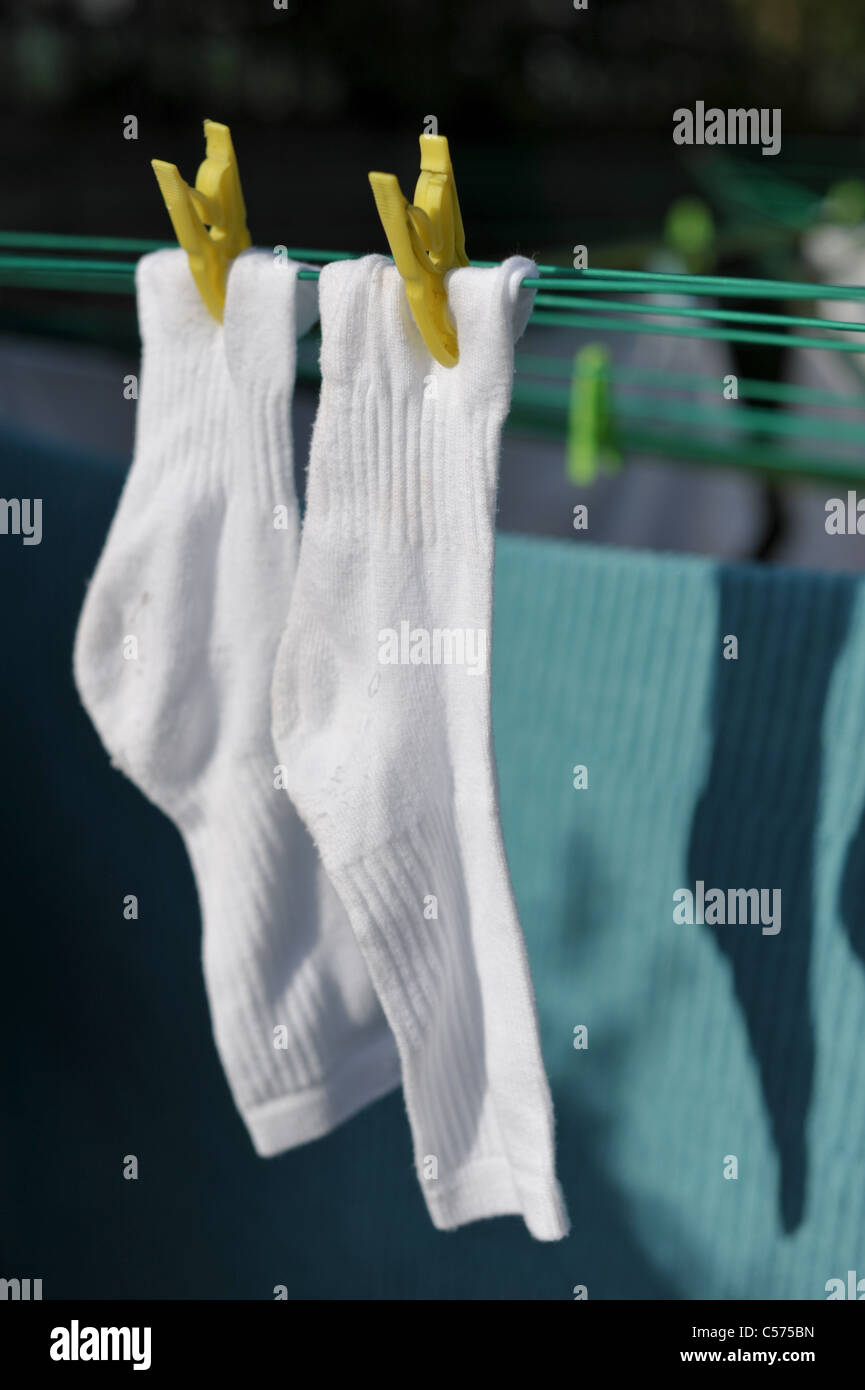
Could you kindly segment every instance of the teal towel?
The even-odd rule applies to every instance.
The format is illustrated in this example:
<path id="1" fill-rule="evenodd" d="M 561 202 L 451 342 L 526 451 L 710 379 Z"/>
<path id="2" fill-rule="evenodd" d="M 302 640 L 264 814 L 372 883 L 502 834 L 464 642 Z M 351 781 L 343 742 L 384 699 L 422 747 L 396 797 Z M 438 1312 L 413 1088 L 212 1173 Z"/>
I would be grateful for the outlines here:
<path id="1" fill-rule="evenodd" d="M 865 1029 L 865 843 L 861 824 L 865 782 L 865 605 L 859 580 L 503 536 L 498 555 L 494 644 L 494 722 L 506 843 L 531 960 L 559 1126 L 559 1162 L 575 1228 L 569 1268 L 581 1283 L 581 1232 L 596 1235 L 598 1174 L 609 1194 L 609 1219 L 635 1232 L 659 1274 L 685 1297 L 826 1298 L 825 1282 L 855 1268 L 865 1278 L 865 1104 L 860 1045 Z M 772 935 L 759 925 L 674 922 L 674 893 L 700 881 L 709 889 L 781 889 L 781 929 Z M 572 1034 L 580 1024 L 588 1029 L 588 1048 L 575 1051 Z M 738 638 L 738 660 L 723 659 L 727 637 Z M 588 786 L 574 789 L 574 766 L 586 765 Z"/>
<path id="2" fill-rule="evenodd" d="M 6 952 L 2 976 L 0 1203 L 4 1277 L 43 1278 L 45 1298 L 271 1298 L 277 1284 L 293 1299 L 564 1299 L 585 1284 L 590 1299 L 825 1298 L 829 1279 L 865 1278 L 865 1098 L 860 1057 L 865 1027 L 865 612 L 862 579 L 784 572 L 502 535 L 497 556 L 493 709 L 505 837 L 531 961 L 557 1118 L 559 1169 L 574 1226 L 568 1239 L 548 1245 L 531 1240 L 518 1218 L 492 1219 L 450 1234 L 433 1230 L 418 1192 L 401 1095 L 388 1096 L 325 1139 L 269 1162 L 256 1158 L 229 1096 L 210 1035 L 201 974 L 198 902 L 177 830 L 111 767 L 73 689 L 70 654 L 81 602 L 114 510 L 126 467 L 0 430 L 3 496 L 44 498 L 44 536 L 39 547 L 0 535 L 0 647 L 8 656 L 0 693 L 0 756 L 10 807 L 0 844 Z M 709 888 L 782 888 L 782 930 L 675 923 L 673 893 L 700 880 Z M 140 1181 L 122 1180 L 123 1155 L 139 1156 Z M 140 921 L 123 920 L 124 894 L 139 896 Z M 722 638 L 739 636 L 739 662 L 723 661 Z M 587 765 L 588 789 L 573 789 L 575 765 Z M 588 1049 L 574 1050 L 574 1028 L 588 1028 Z M 723 1178 L 726 1155 L 738 1158 L 738 1179 Z"/>

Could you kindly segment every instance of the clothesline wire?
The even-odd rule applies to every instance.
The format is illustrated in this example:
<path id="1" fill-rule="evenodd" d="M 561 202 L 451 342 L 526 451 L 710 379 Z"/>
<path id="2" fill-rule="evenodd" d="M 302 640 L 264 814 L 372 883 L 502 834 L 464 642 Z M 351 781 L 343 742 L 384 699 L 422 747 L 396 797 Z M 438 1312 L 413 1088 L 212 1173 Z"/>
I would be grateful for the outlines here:
<path id="1" fill-rule="evenodd" d="M 693 306 L 693 297 L 865 301 L 865 286 L 822 286 L 805 282 L 602 268 L 579 270 L 541 264 L 536 275 L 523 283 L 538 290 L 531 322 L 538 325 L 819 349 L 848 353 L 865 353 L 865 323 L 815 316 Z M 802 452 L 774 449 L 768 440 L 815 437 L 865 449 L 865 425 L 827 415 L 781 412 L 742 402 L 760 401 L 863 411 L 865 394 L 822 392 L 791 384 L 740 380 L 736 407 L 718 403 L 718 382 L 691 374 L 613 364 L 610 371 L 621 447 L 686 459 L 849 481 L 862 478 L 862 465 L 854 458 L 809 458 Z M 171 242 L 39 233 L 0 232 L 0 286 L 131 293 L 138 254 L 175 245 Z M 566 431 L 574 357 L 518 353 L 513 408 L 544 430 Z M 357 253 L 286 247 L 283 254 L 312 264 L 356 257 Z M 125 253 L 137 259 L 108 259 L 77 255 L 9 254 L 13 251 Z M 689 427 L 687 439 L 645 428 L 644 423 Z M 640 302 L 593 297 L 604 292 L 651 296 Z M 674 389 L 691 391 L 692 399 L 681 402 L 664 399 Z M 300 278 L 316 279 L 318 269 L 303 269 Z M 802 333 L 803 328 L 828 330 L 824 336 Z M 709 405 L 693 396 L 701 392 L 712 397 Z M 537 378 L 563 377 L 562 386 Z M 473 261 L 473 265 L 490 266 L 495 262 Z"/>
<path id="2" fill-rule="evenodd" d="M 850 336 L 865 333 L 865 323 L 821 317 L 706 308 L 660 300 L 661 291 L 692 294 L 693 277 L 642 272 L 578 271 L 564 277 L 561 268 L 539 267 L 540 276 L 525 279 L 526 286 L 542 288 L 533 308 L 531 322 L 540 325 L 674 336 L 851 353 L 865 352 L 865 342 L 850 341 Z M 0 284 L 9 287 L 114 293 L 130 293 L 134 288 L 135 262 L 9 255 L 0 254 Z M 780 289 L 802 297 L 865 299 L 865 287 L 795 285 L 773 286 L 776 298 Z M 740 293 L 739 284 L 727 277 L 706 277 L 699 292 L 732 296 Z M 600 290 L 659 296 L 648 303 L 631 303 L 621 300 L 592 299 L 588 296 Z M 824 336 L 805 336 L 797 330 L 807 327 L 828 330 Z M 545 292 L 558 287 L 580 292 L 579 298 Z M 647 321 L 637 323 L 601 315 L 609 311 Z M 763 282 L 746 282 L 748 295 L 757 295 Z M 669 320 L 698 320 L 690 327 L 677 326 Z M 303 270 L 299 278 L 314 279 L 318 272 Z M 764 325 L 763 330 L 735 327 L 743 324 Z M 732 325 L 721 329 L 712 328 L 712 322 Z M 309 258 L 309 252 L 297 251 L 291 255 Z M 331 260 L 335 253 L 318 253 Z"/>
<path id="3" fill-rule="evenodd" d="M 703 390 L 703 399 L 670 399 L 671 383 L 666 395 L 653 387 L 620 381 L 613 367 L 611 384 L 614 388 L 612 409 L 617 431 L 624 427 L 633 429 L 636 420 L 688 427 L 688 440 L 693 444 L 702 433 L 708 443 L 724 445 L 727 440 L 746 445 L 755 439 L 820 440 L 822 444 L 837 443 L 857 446 L 859 475 L 863 472 L 861 460 L 865 455 L 865 397 L 841 397 L 846 409 L 857 412 L 852 419 L 840 419 L 835 412 L 818 414 L 807 410 L 784 412 L 749 403 L 753 401 L 777 401 L 804 406 L 826 404 L 819 393 L 814 401 L 806 389 L 790 385 L 782 392 L 780 383 L 740 383 L 736 403 L 719 399 L 717 380 Z M 518 375 L 513 387 L 514 403 L 532 413 L 534 422 L 558 434 L 566 433 L 570 404 L 570 386 L 538 380 L 518 357 Z M 824 455 L 823 464 L 810 470 L 822 478 L 830 473 L 837 459 Z M 549 363 L 543 362 L 542 375 L 551 375 Z"/>
<path id="4" fill-rule="evenodd" d="M 676 272 L 613 269 L 604 267 L 579 269 L 538 264 L 539 276 L 528 278 L 525 283 L 535 288 L 572 290 L 581 283 L 610 282 L 634 292 L 647 286 L 669 287 L 682 293 L 735 297 L 865 300 L 865 286 L 835 285 L 720 275 L 698 275 Z M 0 247 L 34 250 L 107 251 L 142 253 L 176 245 L 168 241 L 0 231 Z M 318 262 L 357 258 L 360 253 L 318 249 L 285 247 L 285 253 L 296 260 Z M 68 265 L 85 271 L 128 274 L 134 271 L 134 262 L 71 260 Z M 53 264 L 43 258 L 8 258 L 11 268 Z M 313 269 L 301 271 L 302 276 L 315 279 L 319 272 Z M 491 266 L 496 262 L 473 260 L 472 265 Z M 597 288 L 608 288 L 607 284 L 599 283 Z"/>
<path id="5" fill-rule="evenodd" d="M 865 390 L 854 393 L 825 390 L 792 383 L 774 382 L 738 377 L 738 398 L 752 397 L 786 402 L 825 405 L 837 408 L 865 409 Z M 642 382 L 651 385 L 653 393 L 683 389 L 702 391 L 717 398 L 718 380 L 716 376 L 701 375 L 695 372 L 672 372 L 664 368 L 625 363 L 612 363 L 611 380 L 626 387 Z M 553 357 L 518 350 L 514 359 L 522 372 L 550 376 L 560 376 L 570 381 L 573 375 L 573 361 L 571 356 Z"/>

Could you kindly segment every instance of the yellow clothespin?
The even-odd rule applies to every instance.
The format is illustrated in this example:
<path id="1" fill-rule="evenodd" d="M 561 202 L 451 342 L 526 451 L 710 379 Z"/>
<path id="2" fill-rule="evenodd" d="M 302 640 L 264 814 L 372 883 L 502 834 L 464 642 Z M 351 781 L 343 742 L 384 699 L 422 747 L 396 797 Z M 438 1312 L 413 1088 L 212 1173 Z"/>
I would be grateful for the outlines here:
<path id="1" fill-rule="evenodd" d="M 156 159 L 151 161 L 179 243 L 188 254 L 191 272 L 207 308 L 217 320 L 222 321 L 229 263 L 243 250 L 251 245 L 236 159 L 228 126 L 205 119 L 206 155 L 198 170 L 194 189 L 187 185 L 175 165 Z"/>
<path id="2" fill-rule="evenodd" d="M 408 204 L 395 175 L 370 171 L 369 179 L 395 264 L 405 283 L 408 301 L 415 322 L 430 353 L 445 366 L 456 365 L 459 355 L 456 334 L 448 309 L 444 275 L 455 266 L 468 266 L 463 227 L 447 139 L 443 136 L 423 134 L 419 137 L 422 170 L 414 193 L 414 204 Z"/>

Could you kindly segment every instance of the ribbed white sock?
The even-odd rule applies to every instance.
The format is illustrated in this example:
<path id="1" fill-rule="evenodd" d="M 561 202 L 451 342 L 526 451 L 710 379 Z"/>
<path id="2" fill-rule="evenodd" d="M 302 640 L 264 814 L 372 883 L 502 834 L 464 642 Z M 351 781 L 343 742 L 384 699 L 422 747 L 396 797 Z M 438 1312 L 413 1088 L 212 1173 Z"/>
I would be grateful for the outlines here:
<path id="1" fill-rule="evenodd" d="M 461 358 L 452 370 L 434 363 L 412 322 L 399 275 L 390 262 L 376 256 L 325 266 L 320 279 L 323 386 L 313 439 L 299 569 L 274 676 L 274 738 L 288 773 L 289 791 L 308 826 L 346 908 L 399 1047 L 418 1174 L 434 1224 L 445 1229 L 494 1214 L 521 1213 L 534 1236 L 554 1240 L 567 1233 L 567 1213 L 555 1174 L 552 1106 L 539 1046 L 533 992 L 500 832 L 490 720 L 490 647 L 495 504 L 500 433 L 511 399 L 514 339 L 524 328 L 533 297 L 519 285 L 533 265 L 516 258 L 495 269 L 461 268 L 447 278 Z M 456 651 L 462 633 L 465 664 L 444 664 Z"/>
<path id="2" fill-rule="evenodd" d="M 315 285 L 296 280 L 297 265 L 279 265 L 268 252 L 247 251 L 231 266 L 223 325 L 211 318 L 195 288 L 183 250 L 148 255 L 138 265 L 137 284 L 143 360 L 133 465 L 83 608 L 75 648 L 75 675 L 81 698 L 115 764 L 180 827 L 190 856 L 201 904 L 205 977 L 216 1043 L 234 1096 L 259 1154 L 272 1154 L 319 1136 L 400 1081 L 396 1050 L 345 913 L 275 772 L 277 761 L 270 730 L 270 686 L 275 655 L 295 576 L 299 526 L 291 460 L 290 410 L 295 378 L 296 338 L 316 320 Z"/>

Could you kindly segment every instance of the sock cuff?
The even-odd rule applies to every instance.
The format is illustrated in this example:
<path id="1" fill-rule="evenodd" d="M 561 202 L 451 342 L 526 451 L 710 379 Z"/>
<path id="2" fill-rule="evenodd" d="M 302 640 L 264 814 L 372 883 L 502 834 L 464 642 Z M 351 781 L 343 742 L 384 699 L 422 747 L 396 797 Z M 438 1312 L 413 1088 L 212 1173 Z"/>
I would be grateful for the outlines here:
<path id="1" fill-rule="evenodd" d="M 145 474 L 148 489 L 165 474 L 198 472 L 207 460 L 218 465 L 224 456 L 230 424 L 230 394 L 222 344 L 222 327 L 205 307 L 191 274 L 186 252 L 177 247 L 147 254 L 138 261 L 135 272 L 138 320 L 142 347 L 133 462 L 129 480 L 134 487 L 137 475 Z"/>
<path id="2" fill-rule="evenodd" d="M 290 395 L 294 387 L 296 360 L 296 340 L 309 329 L 318 317 L 317 284 L 297 279 L 301 269 L 310 269 L 297 262 L 282 259 L 265 250 L 250 248 L 236 258 L 229 269 L 223 325 L 226 359 L 233 387 L 254 400 L 280 392 Z"/>
<path id="3" fill-rule="evenodd" d="M 521 1215 L 533 1238 L 543 1241 L 556 1241 L 568 1235 L 570 1226 L 565 1199 L 555 1174 L 551 1171 L 520 1174 L 518 1180 L 509 1164 L 502 1157 L 472 1163 L 444 1183 L 426 1181 L 423 1190 L 430 1216 L 437 1229 L 452 1230 L 476 1220 L 505 1215 Z"/>
<path id="4" fill-rule="evenodd" d="M 275 525 L 273 507 L 283 506 L 289 514 L 283 524 L 293 527 L 297 523 L 298 511 L 292 463 L 291 410 L 296 375 L 297 339 L 309 329 L 318 316 L 317 284 L 297 279 L 301 264 L 276 257 L 270 251 L 249 249 L 236 258 L 229 271 L 223 324 L 224 350 L 231 393 L 234 440 L 231 486 L 246 489 L 260 507 L 263 525 Z"/>
<path id="5" fill-rule="evenodd" d="M 400 551 L 407 546 L 434 545 L 450 550 L 490 548 L 497 481 L 500 431 L 509 407 L 513 380 L 513 346 L 527 320 L 534 295 L 520 287 L 535 266 L 519 256 L 493 268 L 466 267 L 450 272 L 446 288 L 457 330 L 461 357 L 454 368 L 442 367 L 427 351 L 411 316 L 402 279 L 392 263 L 380 256 L 325 265 L 320 278 L 322 391 L 310 466 L 307 515 L 310 528 L 373 538 L 377 546 Z"/>
<path id="6" fill-rule="evenodd" d="M 434 1223 L 444 1229 L 496 1214 L 521 1214 L 535 1237 L 552 1240 L 568 1234 L 567 1212 L 555 1174 L 552 1105 L 537 1038 L 528 970 L 524 992 L 515 976 L 522 964 L 508 964 L 510 989 L 492 991 L 469 924 L 473 918 L 461 850 L 452 813 L 431 805 L 422 819 L 374 853 L 342 866 L 330 859 L 328 870 L 346 907 L 401 1054 L 406 1101 L 411 1119 L 418 1177 Z M 494 899 L 490 904 L 497 934 L 518 928 Z M 507 1009 L 505 1030 L 490 1021 L 489 1011 Z M 431 1157 L 436 1159 L 434 1178 L 425 1171 Z"/>
<path id="7" fill-rule="evenodd" d="M 148 487 L 165 472 L 215 475 L 230 492 L 239 481 L 252 495 L 261 494 L 266 502 L 296 504 L 293 476 L 286 477 L 285 460 L 291 459 L 290 414 L 296 371 L 296 341 L 317 318 L 317 285 L 297 280 L 300 263 L 278 259 L 269 251 L 250 249 L 238 256 L 229 268 L 223 321 L 217 321 L 204 305 L 190 271 L 186 251 L 171 248 L 141 258 L 135 271 L 142 342 L 142 372 L 136 428 L 136 460 L 145 463 Z"/>

